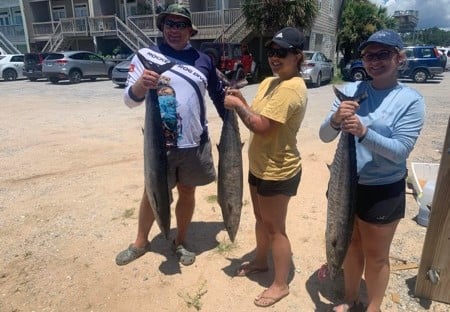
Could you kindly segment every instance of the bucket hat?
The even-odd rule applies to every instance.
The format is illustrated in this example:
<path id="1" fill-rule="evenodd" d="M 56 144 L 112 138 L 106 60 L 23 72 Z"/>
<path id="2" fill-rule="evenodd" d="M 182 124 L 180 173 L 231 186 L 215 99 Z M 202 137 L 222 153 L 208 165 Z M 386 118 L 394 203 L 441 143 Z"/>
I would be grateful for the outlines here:
<path id="1" fill-rule="evenodd" d="M 174 15 L 183 17 L 187 19 L 190 23 L 192 28 L 192 32 L 191 36 L 195 36 L 198 32 L 198 28 L 193 24 L 192 25 L 191 13 L 189 9 L 177 3 L 176 3 L 169 5 L 165 10 L 158 15 L 157 20 L 157 26 L 160 31 L 163 31 L 163 26 L 165 18 L 169 15 Z"/>

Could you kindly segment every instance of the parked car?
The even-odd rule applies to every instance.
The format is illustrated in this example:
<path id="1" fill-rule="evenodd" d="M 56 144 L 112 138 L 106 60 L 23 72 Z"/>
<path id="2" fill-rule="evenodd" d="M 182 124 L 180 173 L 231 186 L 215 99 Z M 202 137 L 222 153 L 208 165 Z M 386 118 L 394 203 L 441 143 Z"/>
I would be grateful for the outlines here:
<path id="1" fill-rule="evenodd" d="M 121 62 L 114 67 L 112 73 L 112 78 L 111 78 L 113 83 L 116 84 L 121 87 L 125 87 L 132 58 L 133 58 L 135 54 L 133 53 L 124 61 Z"/>
<path id="2" fill-rule="evenodd" d="M 307 51 L 303 51 L 304 57 L 304 61 L 302 65 L 301 74 L 306 83 L 315 87 L 320 87 L 322 84 L 322 82 L 328 82 L 332 80 L 334 76 L 334 66 L 332 60 L 328 59 L 322 52 L 316 51 L 309 51 L 305 50 Z"/>
<path id="3" fill-rule="evenodd" d="M 113 69 L 116 64 L 112 61 L 107 61 L 100 56 L 94 53 L 86 51 L 66 51 L 64 52 L 52 53 L 45 58 L 42 68 L 43 75 L 48 78 L 51 82 L 56 84 L 61 80 L 68 80 L 72 83 L 78 83 L 83 79 L 89 79 L 93 81 L 100 77 L 106 77 L 111 79 Z"/>
<path id="4" fill-rule="evenodd" d="M 24 62 L 23 75 L 29 79 L 31 81 L 36 81 L 37 79 L 44 78 L 42 71 L 42 64 L 45 58 L 50 54 L 52 53 L 48 52 L 43 53 L 38 52 L 34 53 L 25 53 L 24 56 Z"/>
<path id="5" fill-rule="evenodd" d="M 399 69 L 398 73 L 398 77 L 411 79 L 418 83 L 422 83 L 435 76 L 443 72 L 442 61 L 441 57 L 436 47 L 431 45 L 421 45 L 417 46 L 409 46 L 404 48 L 406 54 L 407 60 L 406 64 Z M 361 60 L 356 60 L 348 63 L 342 71 L 343 77 L 353 81 L 370 79 L 364 68 Z"/>
<path id="6" fill-rule="evenodd" d="M 24 54 L 2 54 L 0 57 L 0 77 L 6 80 L 15 80 L 18 78 L 23 78 Z"/>
<path id="7" fill-rule="evenodd" d="M 239 79 L 246 78 L 249 82 L 254 83 L 259 82 L 259 67 L 252 55 L 248 50 L 247 44 L 231 43 L 203 42 L 200 46 L 200 51 L 210 56 L 213 64 L 230 79 L 234 78 Z"/>

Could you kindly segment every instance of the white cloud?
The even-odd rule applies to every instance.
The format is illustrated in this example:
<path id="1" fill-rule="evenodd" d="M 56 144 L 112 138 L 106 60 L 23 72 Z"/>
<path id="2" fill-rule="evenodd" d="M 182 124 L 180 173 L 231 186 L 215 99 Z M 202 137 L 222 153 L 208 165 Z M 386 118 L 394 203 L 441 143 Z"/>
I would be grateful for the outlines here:
<path id="1" fill-rule="evenodd" d="M 373 3 L 387 7 L 389 14 L 393 14 L 395 10 L 415 10 L 419 11 L 419 17 L 418 28 L 428 28 L 433 27 L 446 28 L 450 27 L 450 0 L 369 0 Z"/>

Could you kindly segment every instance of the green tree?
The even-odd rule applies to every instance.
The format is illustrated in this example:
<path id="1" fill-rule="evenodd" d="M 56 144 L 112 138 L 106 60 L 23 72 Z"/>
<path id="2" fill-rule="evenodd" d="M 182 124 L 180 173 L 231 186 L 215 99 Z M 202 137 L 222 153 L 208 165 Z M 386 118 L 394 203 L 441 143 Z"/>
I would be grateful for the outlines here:
<path id="1" fill-rule="evenodd" d="M 344 56 L 345 61 L 359 57 L 358 49 L 359 45 L 369 37 L 373 33 L 381 29 L 388 28 L 396 28 L 396 20 L 393 18 L 388 16 L 386 7 L 377 6 L 367 0 L 345 0 L 343 6 L 344 6 L 338 29 L 338 44 L 337 48 Z"/>
<path id="2" fill-rule="evenodd" d="M 311 28 L 311 27 L 318 12 L 317 5 L 317 0 L 244 0 L 242 7 L 246 20 L 247 26 L 260 35 L 268 33 L 273 33 L 284 27 L 289 26 L 299 28 Z"/>

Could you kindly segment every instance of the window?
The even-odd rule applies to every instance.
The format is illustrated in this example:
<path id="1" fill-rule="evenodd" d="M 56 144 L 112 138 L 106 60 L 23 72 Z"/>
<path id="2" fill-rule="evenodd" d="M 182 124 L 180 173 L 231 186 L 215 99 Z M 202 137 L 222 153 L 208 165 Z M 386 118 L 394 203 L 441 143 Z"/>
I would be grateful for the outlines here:
<path id="1" fill-rule="evenodd" d="M 75 13 L 75 17 L 84 17 L 88 16 L 88 12 L 87 5 L 86 3 L 82 4 L 76 4 L 74 5 Z"/>
<path id="2" fill-rule="evenodd" d="M 10 18 L 8 12 L 0 12 L 0 26 L 3 26 L 10 25 Z"/>
<path id="3" fill-rule="evenodd" d="M 332 15 L 334 14 L 334 0 L 329 0 L 329 14 Z"/>
<path id="4" fill-rule="evenodd" d="M 20 8 L 16 8 L 18 9 L 14 9 L 13 14 L 13 21 L 15 25 L 23 25 L 22 17 L 21 13 Z"/>
<path id="5" fill-rule="evenodd" d="M 55 6 L 53 7 L 52 8 L 53 19 L 55 20 L 60 20 L 62 18 L 66 18 L 66 11 L 65 6 Z"/>
<path id="6" fill-rule="evenodd" d="M 317 2 L 317 6 L 319 12 L 320 11 L 322 7 L 322 0 L 318 0 Z"/>

